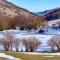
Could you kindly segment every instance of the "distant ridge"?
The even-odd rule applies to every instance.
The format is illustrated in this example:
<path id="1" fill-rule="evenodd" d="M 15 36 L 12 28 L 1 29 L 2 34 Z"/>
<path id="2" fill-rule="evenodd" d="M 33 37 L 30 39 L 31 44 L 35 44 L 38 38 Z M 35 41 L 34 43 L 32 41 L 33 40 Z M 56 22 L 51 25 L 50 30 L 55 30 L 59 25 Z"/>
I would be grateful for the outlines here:
<path id="1" fill-rule="evenodd" d="M 60 8 L 54 8 L 56 9 L 47 10 L 43 12 L 39 12 L 36 14 L 41 15 L 45 18 L 45 19 L 49 21 L 50 20 L 60 19 Z"/>

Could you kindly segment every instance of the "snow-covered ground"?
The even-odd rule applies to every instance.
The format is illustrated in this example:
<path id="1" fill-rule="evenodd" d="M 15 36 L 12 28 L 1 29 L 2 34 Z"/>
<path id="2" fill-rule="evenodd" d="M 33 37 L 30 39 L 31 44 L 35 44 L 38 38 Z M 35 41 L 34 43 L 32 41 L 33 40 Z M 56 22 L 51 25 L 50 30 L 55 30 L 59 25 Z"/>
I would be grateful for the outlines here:
<path id="1" fill-rule="evenodd" d="M 47 30 L 49 31 L 45 31 L 45 34 L 52 35 L 56 35 L 60 34 L 60 29 L 58 29 L 48 28 Z"/>
<path id="2" fill-rule="evenodd" d="M 54 36 L 60 34 L 60 30 L 58 28 L 58 30 L 50 28 L 49 27 L 48 31 L 45 32 L 45 34 L 33 33 L 29 33 L 26 31 L 22 33 L 22 31 L 18 34 L 16 34 L 16 37 L 21 39 L 22 38 L 36 37 L 38 39 L 42 41 L 42 43 L 41 47 L 36 50 L 39 51 L 51 51 L 50 46 L 49 47 L 47 43 L 48 41 L 48 40 L 52 38 Z M 25 49 L 21 47 L 21 46 L 19 47 L 23 49 Z"/>
<path id="3" fill-rule="evenodd" d="M 8 55 L 4 53 L 0 53 L 0 58 L 6 58 L 10 60 L 21 60 L 18 58 L 16 58 L 12 56 Z"/>
<path id="4" fill-rule="evenodd" d="M 60 56 L 60 53 L 42 53 L 30 52 L 20 52 L 22 53 L 32 55 L 44 55 L 47 56 L 45 55 L 49 56 L 47 55 L 56 56 Z"/>
<path id="5" fill-rule="evenodd" d="M 30 52 L 19 52 L 21 53 L 31 55 L 40 55 L 44 57 L 51 57 L 60 56 L 60 53 L 42 53 Z M 21 60 L 21 59 L 13 57 L 13 56 L 5 54 L 6 53 L 0 53 L 0 58 L 6 58 L 10 60 Z"/>
<path id="6" fill-rule="evenodd" d="M 42 44 L 40 48 L 37 49 L 37 51 L 41 51 L 48 50 L 46 51 L 50 50 L 50 48 L 47 43 L 49 39 L 53 37 L 54 36 L 56 35 L 49 35 L 37 34 L 16 34 L 16 37 L 21 39 L 24 38 L 35 37 L 40 40 L 41 40 Z M 25 49 L 20 46 L 20 50 L 22 48 L 23 49 Z"/>
<path id="7" fill-rule="evenodd" d="M 46 50 L 48 51 L 48 50 L 50 50 L 50 48 L 47 43 L 49 39 L 58 34 L 60 34 L 60 30 L 59 29 L 57 30 L 56 29 L 48 28 L 48 31 L 45 32 L 45 34 L 39 34 L 39 33 L 36 33 L 34 32 L 32 33 L 32 32 L 29 32 L 25 30 L 24 31 L 21 31 L 19 32 L 19 30 L 13 30 L 15 32 L 16 31 L 15 37 L 16 36 L 16 38 L 22 39 L 22 38 L 36 37 L 38 39 L 42 41 L 42 44 L 41 47 L 37 49 L 37 51 L 46 51 Z M 25 49 L 24 46 L 21 45 L 19 48 L 20 49 L 22 48 L 22 49 Z M 0 38 L 2 38 L 3 37 L 3 34 L 0 34 Z M 4 49 L 0 46 L 0 50 Z M 10 30 L 10 33 L 12 30 Z M 4 32 L 5 32 L 5 31 Z M 19 33 L 18 32 L 19 32 Z"/>

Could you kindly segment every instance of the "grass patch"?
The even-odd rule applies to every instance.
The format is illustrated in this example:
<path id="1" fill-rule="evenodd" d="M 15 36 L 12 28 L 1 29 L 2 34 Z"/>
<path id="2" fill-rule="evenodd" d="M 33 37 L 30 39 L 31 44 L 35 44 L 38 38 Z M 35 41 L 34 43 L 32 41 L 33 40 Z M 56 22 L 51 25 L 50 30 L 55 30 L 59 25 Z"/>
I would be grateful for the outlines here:
<path id="1" fill-rule="evenodd" d="M 0 60 L 9 60 L 5 58 L 4 58 L 0 58 Z"/>
<path id="2" fill-rule="evenodd" d="M 30 55 L 18 52 L 14 52 L 8 51 L 10 52 L 3 52 L 5 53 L 13 56 L 17 58 L 21 58 L 23 60 L 60 60 L 60 56 L 49 57 L 45 57 L 42 55 Z"/>

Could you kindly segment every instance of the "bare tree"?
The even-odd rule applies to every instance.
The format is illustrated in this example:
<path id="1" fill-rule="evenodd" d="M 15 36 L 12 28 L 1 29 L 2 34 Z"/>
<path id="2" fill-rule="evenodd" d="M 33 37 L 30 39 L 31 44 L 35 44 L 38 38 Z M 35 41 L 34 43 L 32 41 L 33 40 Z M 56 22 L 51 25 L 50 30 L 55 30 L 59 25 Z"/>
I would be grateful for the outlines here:
<path id="1" fill-rule="evenodd" d="M 60 35 L 58 35 L 53 37 L 48 41 L 48 45 L 51 46 L 51 47 L 54 52 L 54 48 L 57 48 L 57 51 L 60 51 Z"/>
<path id="2" fill-rule="evenodd" d="M 14 45 L 14 46 L 16 50 L 17 53 L 19 50 L 20 43 L 20 39 L 15 38 Z"/>
<path id="3" fill-rule="evenodd" d="M 12 50 L 13 45 L 14 41 L 14 36 L 10 33 L 7 31 L 4 36 L 4 38 L 0 40 L 0 44 L 2 44 L 5 50 L 5 51 Z"/>
<path id="4" fill-rule="evenodd" d="M 18 50 L 18 48 L 20 44 L 20 39 L 15 38 L 15 36 L 10 32 L 6 31 L 4 36 L 3 39 L 0 39 L 0 44 L 3 45 L 3 46 L 6 52 L 7 51 L 11 50 L 12 52 L 12 48 L 15 47 L 17 52 Z"/>
<path id="5" fill-rule="evenodd" d="M 37 38 L 33 37 L 30 37 L 32 38 L 26 38 L 22 40 L 27 52 L 29 51 L 32 52 L 38 48 L 38 47 L 41 43 L 41 40 L 40 42 Z"/>

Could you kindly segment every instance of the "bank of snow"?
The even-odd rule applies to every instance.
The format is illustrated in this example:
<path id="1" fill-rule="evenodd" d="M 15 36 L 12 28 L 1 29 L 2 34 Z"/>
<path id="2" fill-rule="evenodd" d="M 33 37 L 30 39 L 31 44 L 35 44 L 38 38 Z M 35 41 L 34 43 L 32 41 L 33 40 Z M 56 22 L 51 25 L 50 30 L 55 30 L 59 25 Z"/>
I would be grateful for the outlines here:
<path id="1" fill-rule="evenodd" d="M 32 55 L 46 55 L 49 56 L 47 55 L 54 56 L 60 56 L 60 53 L 42 53 L 30 52 L 20 52 L 22 53 Z"/>
<path id="2" fill-rule="evenodd" d="M 12 60 L 21 60 L 18 58 L 16 58 L 12 56 L 8 55 L 4 53 L 0 53 L 0 58 L 6 58 Z"/>

